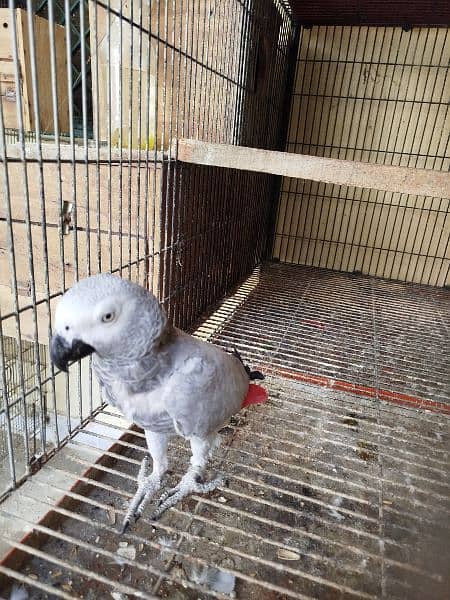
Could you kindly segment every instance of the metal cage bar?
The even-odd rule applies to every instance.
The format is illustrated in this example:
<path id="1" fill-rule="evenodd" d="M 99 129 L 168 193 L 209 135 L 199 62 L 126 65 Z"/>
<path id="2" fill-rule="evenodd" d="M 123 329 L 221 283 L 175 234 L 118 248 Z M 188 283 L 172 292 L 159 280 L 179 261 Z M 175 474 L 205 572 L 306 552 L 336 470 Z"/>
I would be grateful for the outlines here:
<path id="1" fill-rule="evenodd" d="M 188 168 L 177 163 L 169 142 L 183 132 L 198 139 L 257 145 L 267 148 L 278 148 L 290 45 L 295 44 L 293 23 L 284 6 L 264 0 L 228 0 L 218 5 L 202 0 L 121 3 L 117 1 L 66 2 L 19 6 L 11 0 L 8 11 L 13 80 L 17 91 L 15 111 L 3 102 L 1 243 L 9 250 L 1 258 L 1 303 L 3 348 L 2 423 L 4 455 L 9 447 L 10 476 L 1 480 L 6 492 L 56 451 L 94 415 L 102 401 L 88 364 L 78 365 L 69 376 L 51 371 L 47 357 L 52 315 L 58 297 L 79 278 L 107 269 L 148 286 L 161 298 L 175 324 L 187 327 L 256 266 L 263 256 L 272 201 L 273 177 L 265 175 L 229 174 L 216 169 Z M 80 56 L 79 77 L 72 69 L 74 47 Z M 16 413 L 20 405 L 23 426 L 19 443 Z M 31 137 L 24 123 L 32 123 L 33 133 Z M 78 107 L 80 127 L 74 126 Z M 8 348 L 17 348 L 13 360 Z M 33 361 L 27 357 L 31 343 Z M 79 84 L 80 96 L 72 91 Z"/>
<path id="2" fill-rule="evenodd" d="M 447 99 L 448 34 L 436 29 L 297 27 L 286 0 L 129 0 L 10 2 L 2 11 L 6 59 L 0 61 L 0 261 L 0 526 L 0 547 L 14 550 L 0 567 L 0 580 L 26 586 L 33 594 L 67 598 L 80 597 L 89 578 L 91 595 L 157 597 L 173 594 L 223 598 L 228 592 L 209 586 L 207 567 L 228 574 L 246 599 L 254 594 L 281 598 L 340 597 L 406 597 L 418 577 L 437 598 L 446 582 L 441 563 L 429 564 L 443 538 L 449 487 L 446 476 L 448 397 L 447 362 L 435 358 L 448 341 L 446 290 L 397 284 L 350 275 L 277 264 L 260 265 L 273 241 L 275 258 L 343 270 L 372 270 L 387 277 L 444 285 L 449 275 L 449 199 L 412 197 L 308 181 L 283 180 L 271 174 L 182 162 L 170 141 L 180 139 L 268 150 L 290 150 L 332 157 L 443 170 L 448 168 Z M 140 532 L 127 532 L 131 555 L 118 557 L 114 524 L 136 483 L 134 473 L 144 450 L 144 435 L 105 405 L 87 359 L 65 374 L 50 366 L 48 346 L 54 310 L 59 297 L 80 278 L 105 270 L 145 285 L 160 299 L 174 325 L 192 330 L 198 319 L 254 273 L 195 333 L 217 344 L 237 346 L 247 358 L 266 367 L 272 397 L 267 410 L 232 422 L 224 431 L 227 442 L 215 465 L 229 470 L 234 486 L 174 510 L 155 527 L 144 515 Z M 17 522 L 33 531 L 19 542 L 12 530 Z M 39 524 L 27 511 L 34 497 L 40 504 Z M 172 449 L 181 465 L 187 458 L 179 444 Z M 131 581 L 121 581 L 122 567 L 129 569 Z M 74 51 L 79 55 L 79 69 L 72 69 Z M 301 388 L 304 382 L 320 384 L 322 388 Z M 131 543 L 145 555 L 132 557 Z M 11 559 L 28 558 L 22 569 Z"/>
<path id="3" fill-rule="evenodd" d="M 387 165 L 407 166 L 449 172 L 448 103 L 448 69 L 449 37 L 446 28 L 417 28 L 350 26 L 317 26 L 304 28 L 298 53 L 295 89 L 292 96 L 287 151 Z M 449 198 L 421 196 L 378 191 L 347 186 L 296 180 L 285 178 L 281 190 L 273 252 L 275 258 L 287 262 L 368 274 L 391 279 L 444 286 L 449 284 L 450 255 L 449 250 L 450 229 Z"/>

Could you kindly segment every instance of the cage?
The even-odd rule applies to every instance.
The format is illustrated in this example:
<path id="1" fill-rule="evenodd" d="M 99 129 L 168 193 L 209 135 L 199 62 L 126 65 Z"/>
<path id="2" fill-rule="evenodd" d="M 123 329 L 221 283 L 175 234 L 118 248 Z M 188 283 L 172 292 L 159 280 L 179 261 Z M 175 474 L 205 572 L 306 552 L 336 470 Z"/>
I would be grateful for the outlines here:
<path id="1" fill-rule="evenodd" d="M 305 599 L 310 598 L 445 598 L 449 596 L 450 306 L 449 3 L 285 0 L 100 0 L 28 2 L 1 4 L 0 85 L 0 596 L 7 598 L 171 598 Z M 264 373 L 269 402 L 241 410 L 221 431 L 222 443 L 208 469 L 225 473 L 229 483 L 206 495 L 192 494 L 153 522 L 148 511 L 122 536 L 117 527 L 135 490 L 140 463 L 146 452 L 145 433 L 104 400 L 88 357 L 63 374 L 50 363 L 49 348 L 56 302 L 76 281 L 99 272 L 110 272 L 143 285 L 156 295 L 174 325 L 227 350 L 237 348 L 246 362 Z M 179 436 L 171 442 L 168 484 L 178 480 L 189 460 L 188 447 Z"/>

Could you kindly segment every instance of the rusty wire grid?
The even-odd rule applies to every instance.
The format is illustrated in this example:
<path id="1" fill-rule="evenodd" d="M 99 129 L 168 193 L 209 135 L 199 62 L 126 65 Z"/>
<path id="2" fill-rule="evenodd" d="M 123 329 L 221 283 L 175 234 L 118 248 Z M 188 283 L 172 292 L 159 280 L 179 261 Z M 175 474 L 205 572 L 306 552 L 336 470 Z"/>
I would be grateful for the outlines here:
<path id="1" fill-rule="evenodd" d="M 245 410 L 222 431 L 224 443 L 210 469 L 225 472 L 230 484 L 207 496 L 193 496 L 153 523 L 146 515 L 123 537 L 116 530 L 136 485 L 136 475 L 146 446 L 143 432 L 127 425 L 113 409 L 105 408 L 85 430 L 70 442 L 65 456 L 57 455 L 41 470 L 61 482 L 81 466 L 83 474 L 68 493 L 60 482 L 54 492 L 65 498 L 56 505 L 45 484 L 33 478 L 23 495 L 23 502 L 47 504 L 49 513 L 23 542 L 11 542 L 11 546 L 23 552 L 24 563 L 5 562 L 0 570 L 9 583 L 19 582 L 37 598 L 159 597 L 188 598 L 444 598 L 449 590 L 448 566 L 449 417 L 438 405 L 431 410 L 353 394 L 325 386 L 319 387 L 279 375 L 279 349 L 295 353 L 296 344 L 289 334 L 308 304 L 298 292 L 299 270 L 271 264 L 254 277 L 255 282 L 236 304 L 233 297 L 197 329 L 197 334 L 226 346 L 236 345 L 250 361 L 265 360 L 270 404 Z M 177 479 L 189 458 L 186 445 L 178 442 L 170 447 L 171 467 L 168 484 Z M 284 308 L 278 312 L 276 347 L 267 349 L 266 333 L 273 330 L 274 302 Z M 8 504 L 1 513 L 6 522 L 24 518 L 20 507 Z M 389 284 L 391 294 L 404 298 L 404 286 Z M 420 304 L 421 299 L 410 289 L 410 304 Z M 311 317 L 324 318 L 320 304 Z M 270 287 L 281 275 L 286 284 Z M 353 289 L 353 278 L 346 278 L 348 292 Z M 335 284 L 330 277 L 326 291 L 331 291 Z M 337 317 L 348 314 L 343 304 Z M 408 349 L 414 348 L 412 334 Z"/>

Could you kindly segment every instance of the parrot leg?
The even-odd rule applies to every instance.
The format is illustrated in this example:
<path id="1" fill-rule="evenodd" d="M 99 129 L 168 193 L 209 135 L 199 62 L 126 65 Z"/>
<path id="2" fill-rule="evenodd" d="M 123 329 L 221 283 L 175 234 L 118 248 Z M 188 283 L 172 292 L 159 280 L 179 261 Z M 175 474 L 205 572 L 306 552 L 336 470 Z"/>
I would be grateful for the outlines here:
<path id="1" fill-rule="evenodd" d="M 217 447 L 220 436 L 214 435 L 207 438 L 191 437 L 190 441 L 192 454 L 190 467 L 177 486 L 165 492 L 159 500 L 157 508 L 150 518 L 157 520 L 168 508 L 172 507 L 189 494 L 194 493 L 207 493 L 213 491 L 218 487 L 224 485 L 225 481 L 224 477 L 218 477 L 210 481 L 204 483 L 202 479 L 208 460 L 215 447 Z"/>
<path id="2" fill-rule="evenodd" d="M 122 525 L 121 533 L 125 532 L 133 520 L 137 521 L 140 517 L 147 502 L 161 488 L 161 479 L 166 471 L 168 466 L 167 452 L 168 438 L 167 434 L 160 434 L 145 430 L 146 439 L 149 452 L 153 461 L 153 469 L 150 475 L 148 475 L 149 457 L 147 454 L 141 464 L 137 479 L 138 483 L 138 488 L 135 495 L 130 503 Z"/>

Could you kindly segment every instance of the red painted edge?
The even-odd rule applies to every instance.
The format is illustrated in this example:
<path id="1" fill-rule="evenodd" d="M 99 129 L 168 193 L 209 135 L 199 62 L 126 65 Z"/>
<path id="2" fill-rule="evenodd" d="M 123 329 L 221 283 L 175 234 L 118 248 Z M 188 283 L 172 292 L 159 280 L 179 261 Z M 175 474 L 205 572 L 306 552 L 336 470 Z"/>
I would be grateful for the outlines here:
<path id="1" fill-rule="evenodd" d="M 378 389 L 374 387 L 357 384 L 341 380 L 336 380 L 325 376 L 300 373 L 284 369 L 271 366 L 267 366 L 266 371 L 279 376 L 298 381 L 347 392 L 366 397 L 377 398 L 387 402 L 401 406 L 407 406 L 411 408 L 415 408 L 424 409 L 443 414 L 450 414 L 450 405 L 440 402 L 421 398 L 399 392 Z M 258 368 L 264 373 L 264 366 Z"/>

